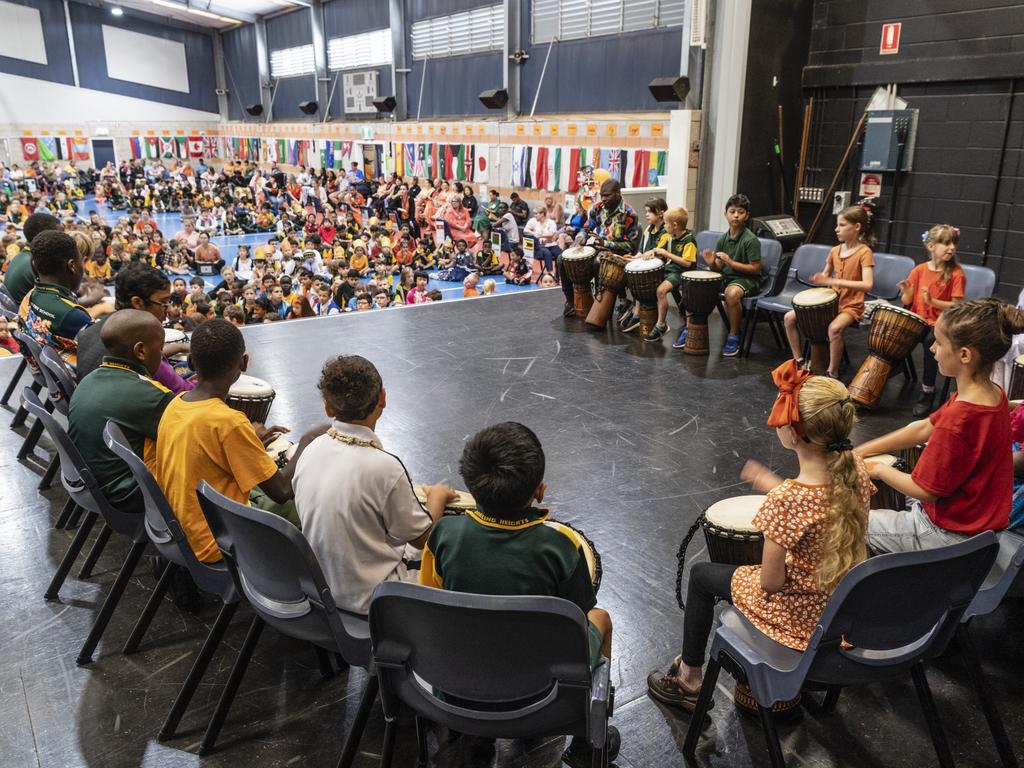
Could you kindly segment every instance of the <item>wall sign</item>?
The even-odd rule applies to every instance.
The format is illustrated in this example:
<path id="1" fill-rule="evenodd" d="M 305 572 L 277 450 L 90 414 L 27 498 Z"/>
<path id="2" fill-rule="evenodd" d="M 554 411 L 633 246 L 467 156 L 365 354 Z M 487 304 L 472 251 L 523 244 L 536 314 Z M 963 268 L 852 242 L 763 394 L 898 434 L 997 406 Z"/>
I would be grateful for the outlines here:
<path id="1" fill-rule="evenodd" d="M 901 23 L 892 23 L 884 24 L 882 28 L 880 47 L 879 54 L 884 55 L 897 54 L 899 51 L 899 47 L 901 32 Z"/>

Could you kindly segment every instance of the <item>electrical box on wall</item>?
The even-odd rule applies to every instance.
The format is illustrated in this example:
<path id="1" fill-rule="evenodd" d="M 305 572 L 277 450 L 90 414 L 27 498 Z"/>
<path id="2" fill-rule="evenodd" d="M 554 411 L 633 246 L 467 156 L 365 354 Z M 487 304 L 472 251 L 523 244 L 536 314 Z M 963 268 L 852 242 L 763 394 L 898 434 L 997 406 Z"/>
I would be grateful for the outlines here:
<path id="1" fill-rule="evenodd" d="M 918 110 L 908 109 L 904 110 L 876 110 L 869 112 L 862 146 L 861 171 L 908 171 L 912 169 L 913 152 L 915 143 L 918 117 Z M 902 162 L 898 160 L 900 144 L 903 144 Z"/>
<path id="2" fill-rule="evenodd" d="M 842 212 L 845 208 L 850 206 L 851 202 L 851 192 L 847 191 L 836 191 L 833 196 L 832 214 L 837 215 Z"/>

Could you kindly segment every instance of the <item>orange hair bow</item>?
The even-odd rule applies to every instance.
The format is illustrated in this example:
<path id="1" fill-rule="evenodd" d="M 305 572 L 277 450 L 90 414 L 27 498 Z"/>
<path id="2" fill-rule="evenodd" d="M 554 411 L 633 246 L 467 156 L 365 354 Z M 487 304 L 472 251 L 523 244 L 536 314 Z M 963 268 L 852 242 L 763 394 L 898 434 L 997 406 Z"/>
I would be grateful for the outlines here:
<path id="1" fill-rule="evenodd" d="M 767 422 L 767 426 L 778 427 L 792 425 L 799 435 L 803 436 L 803 430 L 800 420 L 798 402 L 800 387 L 811 377 L 811 373 L 801 369 L 795 360 L 790 359 L 773 370 L 772 375 L 773 380 L 779 391 Z"/>

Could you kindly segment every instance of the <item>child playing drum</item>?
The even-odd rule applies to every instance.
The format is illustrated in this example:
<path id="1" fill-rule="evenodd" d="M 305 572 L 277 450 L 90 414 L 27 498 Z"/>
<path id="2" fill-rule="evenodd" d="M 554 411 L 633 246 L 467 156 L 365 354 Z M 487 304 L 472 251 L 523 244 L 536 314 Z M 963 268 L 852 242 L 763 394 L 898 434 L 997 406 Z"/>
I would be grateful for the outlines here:
<path id="1" fill-rule="evenodd" d="M 828 332 L 830 355 L 827 375 L 837 379 L 844 349 L 843 332 L 851 325 L 860 321 L 864 313 L 864 295 L 873 288 L 873 254 L 871 248 L 875 243 L 873 232 L 873 211 L 868 203 L 846 207 L 838 216 L 835 232 L 840 243 L 830 251 L 824 270 L 811 278 L 814 284 L 835 289 L 839 296 L 838 316 L 829 324 Z M 796 323 L 796 313 L 792 309 L 784 317 L 785 328 L 794 358 L 802 368 L 806 365 L 801 350 L 801 342 Z"/>
<path id="2" fill-rule="evenodd" d="M 739 566 L 712 562 L 698 563 L 691 569 L 687 593 L 682 650 L 666 672 L 654 671 L 648 677 L 648 694 L 658 701 L 693 712 L 703 680 L 702 670 L 717 597 L 729 600 L 764 634 L 779 643 L 803 652 L 831 594 L 847 571 L 866 557 L 865 540 L 870 496 L 873 489 L 862 460 L 854 455 L 849 437 L 855 418 L 855 407 L 841 382 L 800 370 L 794 360 L 781 365 L 771 374 L 780 391 L 768 420 L 783 447 L 796 453 L 801 471 L 796 479 L 783 479 L 755 461 L 748 461 L 740 476 L 768 496 L 753 520 L 765 536 L 761 566 Z"/>
<path id="3" fill-rule="evenodd" d="M 656 342 L 670 329 L 667 324 L 668 294 L 677 289 L 680 284 L 682 272 L 693 267 L 697 258 L 696 242 L 692 232 L 687 229 L 688 213 L 685 208 L 677 207 L 667 211 L 664 218 L 666 231 L 668 238 L 663 247 L 659 246 L 641 255 L 641 258 L 659 257 L 665 261 L 665 280 L 657 287 L 658 316 L 657 323 L 645 337 L 643 341 Z M 685 342 L 685 326 L 680 338 Z"/>
<path id="4" fill-rule="evenodd" d="M 918 418 L 929 415 L 933 407 L 937 368 L 936 360 L 930 350 L 935 341 L 934 327 L 942 311 L 963 300 L 965 294 L 966 278 L 956 259 L 959 229 L 947 224 L 932 226 L 922 237 L 930 258 L 928 262 L 917 265 L 910 273 L 907 279 L 898 284 L 901 294 L 902 303 L 928 323 L 930 329 L 921 342 L 923 349 L 923 373 L 920 397 L 912 412 L 913 416 Z"/>

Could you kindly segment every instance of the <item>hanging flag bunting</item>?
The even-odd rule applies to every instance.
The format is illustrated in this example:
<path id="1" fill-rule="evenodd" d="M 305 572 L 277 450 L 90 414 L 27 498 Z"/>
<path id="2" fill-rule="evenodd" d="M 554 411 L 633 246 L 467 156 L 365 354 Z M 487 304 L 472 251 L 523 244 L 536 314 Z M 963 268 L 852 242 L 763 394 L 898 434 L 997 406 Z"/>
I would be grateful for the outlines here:
<path id="1" fill-rule="evenodd" d="M 562 187 L 563 171 L 563 155 L 561 147 L 556 147 L 553 153 L 552 184 L 551 191 L 561 191 Z"/>
<path id="2" fill-rule="evenodd" d="M 547 176 L 545 189 L 554 191 L 556 182 L 558 157 L 557 148 L 549 148 L 547 154 Z"/>
<path id="3" fill-rule="evenodd" d="M 188 150 L 188 139 L 184 136 L 175 136 L 175 156 L 180 159 L 187 159 L 189 155 Z"/>
<path id="4" fill-rule="evenodd" d="M 175 150 L 175 145 L 173 137 L 161 137 L 159 140 L 159 156 L 163 158 L 169 158 L 174 156 Z"/>
<path id="5" fill-rule="evenodd" d="M 334 155 L 334 160 L 333 169 L 341 169 L 343 166 L 342 148 L 343 143 L 340 141 L 333 141 L 332 144 Z"/>
<path id="6" fill-rule="evenodd" d="M 627 186 L 628 174 L 628 161 L 629 153 L 628 149 L 611 150 L 613 166 L 617 158 L 618 162 L 617 173 L 613 171 L 612 175 L 619 181 L 622 186 Z"/>
<path id="7" fill-rule="evenodd" d="M 22 138 L 21 142 L 23 157 L 27 162 L 34 162 L 38 160 L 40 156 L 38 139 L 34 138 Z"/>
<path id="8" fill-rule="evenodd" d="M 43 137 L 38 140 L 38 147 L 39 159 L 46 161 L 52 161 L 56 159 L 56 145 L 55 140 L 51 137 Z"/>
<path id="9" fill-rule="evenodd" d="M 488 183 L 489 173 L 489 145 L 483 144 L 476 144 L 474 148 L 475 161 L 473 177 L 473 181 L 479 184 Z"/>
<path id="10" fill-rule="evenodd" d="M 413 168 L 413 175 L 421 179 L 426 173 L 425 150 L 425 146 L 423 143 L 415 144 L 415 149 L 416 155 Z"/>
<path id="11" fill-rule="evenodd" d="M 140 159 L 144 155 L 139 137 L 130 137 L 130 148 L 132 159 Z"/>
<path id="12" fill-rule="evenodd" d="M 639 149 L 634 151 L 632 163 L 631 186 L 635 188 L 638 187 L 648 187 L 649 152 L 645 150 Z"/>
<path id="13" fill-rule="evenodd" d="M 194 158 L 203 156 L 203 149 L 204 147 L 202 138 L 198 136 L 192 136 L 187 138 L 187 155 Z"/>
<path id="14" fill-rule="evenodd" d="M 475 145 L 467 144 L 464 148 L 462 160 L 462 164 L 464 179 L 467 180 L 472 181 L 475 164 L 474 160 L 475 154 Z"/>
<path id="15" fill-rule="evenodd" d="M 533 159 L 533 167 L 532 171 L 533 181 L 532 187 L 539 189 L 546 189 L 548 178 L 547 157 L 549 151 L 547 147 L 541 146 L 532 149 Z"/>
<path id="16" fill-rule="evenodd" d="M 533 159 L 533 147 L 529 146 L 524 148 L 523 173 L 524 177 L 522 187 L 531 188 L 534 186 L 533 181 L 532 167 Z"/>
<path id="17" fill-rule="evenodd" d="M 658 186 L 658 176 L 665 175 L 666 155 L 665 151 L 651 151 L 648 172 L 648 186 Z"/>
<path id="18" fill-rule="evenodd" d="M 217 137 L 208 136 L 203 138 L 203 156 L 210 158 L 215 158 L 221 156 L 220 145 L 221 138 Z"/>
<path id="19" fill-rule="evenodd" d="M 408 143 L 404 145 L 404 159 L 405 175 L 415 175 L 415 166 L 417 155 L 415 144 Z"/>
<path id="20" fill-rule="evenodd" d="M 59 137 L 54 140 L 55 155 L 57 160 L 63 160 L 70 159 L 70 152 L 67 139 L 63 137 Z"/>
<path id="21" fill-rule="evenodd" d="M 145 142 L 145 154 L 147 159 L 157 159 L 160 155 L 160 140 L 156 137 L 146 137 Z"/>
<path id="22" fill-rule="evenodd" d="M 288 164 L 288 150 L 287 141 L 283 139 L 279 139 L 272 143 L 276 143 L 275 162 L 283 164 Z"/>
<path id="23" fill-rule="evenodd" d="M 575 147 L 570 149 L 569 155 L 565 189 L 570 193 L 576 193 L 579 189 L 579 174 L 581 166 L 581 149 Z"/>
<path id="24" fill-rule="evenodd" d="M 512 167 L 510 183 L 512 187 L 521 187 L 525 186 L 525 181 L 524 164 L 526 161 L 526 148 L 522 146 L 516 146 L 512 148 Z"/>
<path id="25" fill-rule="evenodd" d="M 75 160 L 87 161 L 90 157 L 89 142 L 87 138 L 81 137 L 77 137 L 70 139 L 72 146 L 72 153 Z"/>
<path id="26" fill-rule="evenodd" d="M 334 142 L 328 140 L 324 142 L 323 165 L 326 168 L 334 168 Z"/>
<path id="27" fill-rule="evenodd" d="M 466 181 L 465 164 L 465 144 L 453 145 L 454 178 L 460 181 Z"/>
<path id="28" fill-rule="evenodd" d="M 431 164 L 428 170 L 428 174 L 433 179 L 441 177 L 441 169 L 439 163 L 439 145 L 436 143 L 430 143 L 430 156 Z M 443 153 L 440 154 L 443 158 Z"/>

